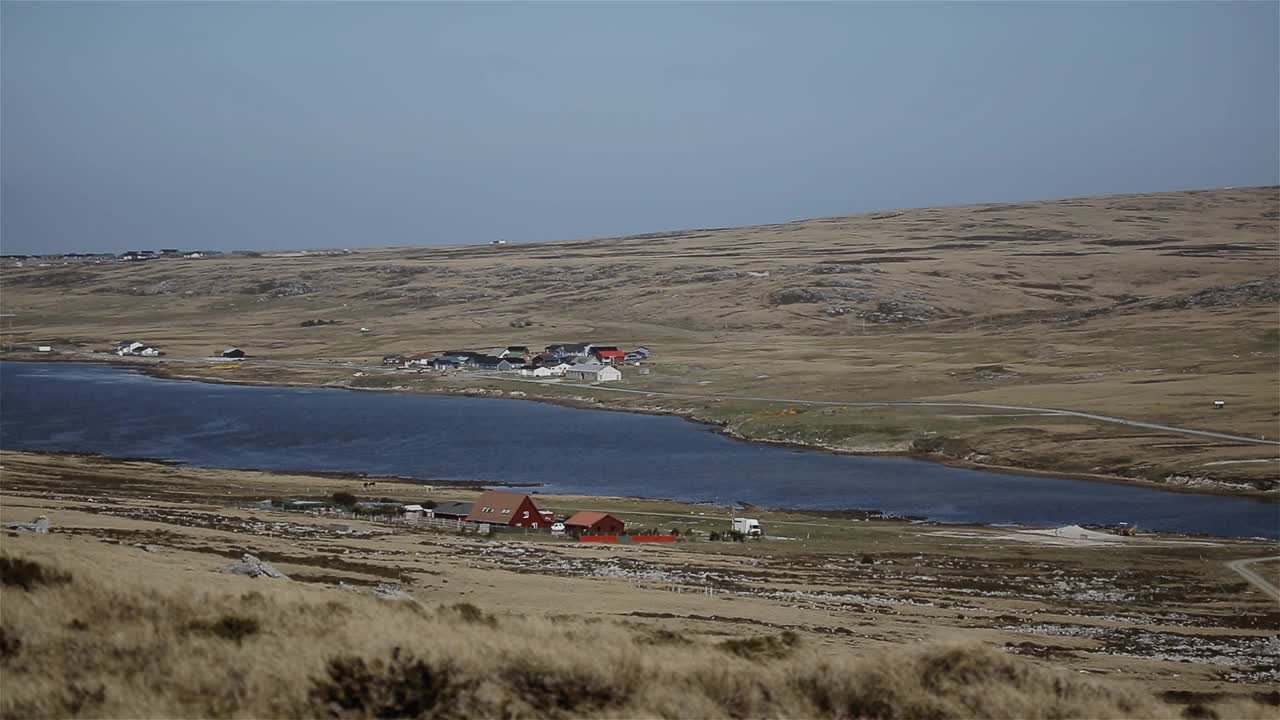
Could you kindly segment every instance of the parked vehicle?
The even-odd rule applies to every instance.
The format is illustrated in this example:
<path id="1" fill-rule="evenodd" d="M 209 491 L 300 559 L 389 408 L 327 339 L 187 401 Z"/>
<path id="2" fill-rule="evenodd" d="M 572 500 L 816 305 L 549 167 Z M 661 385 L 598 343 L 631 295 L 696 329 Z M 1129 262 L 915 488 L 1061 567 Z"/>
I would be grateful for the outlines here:
<path id="1" fill-rule="evenodd" d="M 758 520 L 753 518 L 732 518 L 732 524 L 733 530 L 749 537 L 763 537 L 763 531 Z"/>
<path id="2" fill-rule="evenodd" d="M 551 530 L 552 534 L 562 534 L 565 532 L 566 528 L 565 524 L 562 522 L 557 522 L 551 525 Z"/>

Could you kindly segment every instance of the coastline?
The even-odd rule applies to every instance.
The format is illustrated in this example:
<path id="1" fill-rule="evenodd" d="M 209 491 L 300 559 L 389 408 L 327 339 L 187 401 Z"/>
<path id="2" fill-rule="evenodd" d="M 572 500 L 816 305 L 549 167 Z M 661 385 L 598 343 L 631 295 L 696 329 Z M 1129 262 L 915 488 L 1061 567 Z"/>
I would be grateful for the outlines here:
<path id="1" fill-rule="evenodd" d="M 520 395 L 512 396 L 512 391 L 479 387 L 469 388 L 419 388 L 408 390 L 391 387 L 362 387 L 336 383 L 216 377 L 175 372 L 168 364 L 201 364 L 203 360 L 120 359 L 96 353 L 73 357 L 63 353 L 36 354 L 0 352 L 0 362 L 79 362 L 100 364 L 129 369 L 157 379 L 255 387 L 283 387 L 466 397 L 481 399 L 522 400 L 578 409 L 677 417 L 696 424 L 708 426 L 723 437 L 749 444 L 766 444 L 836 455 L 860 457 L 894 457 L 934 463 L 950 467 L 1002 474 L 1074 480 L 1147 488 L 1185 494 L 1245 498 L 1280 505 L 1280 487 L 1262 491 L 1242 483 L 1207 480 L 1201 485 L 1178 484 L 1134 477 L 996 464 L 987 464 L 939 453 L 892 449 L 873 451 L 744 435 L 729 427 L 729 422 L 699 416 L 694 412 L 663 408 L 620 406 L 599 398 L 583 399 L 534 395 L 521 391 Z M 504 382 L 504 380 L 485 377 L 488 382 Z"/>

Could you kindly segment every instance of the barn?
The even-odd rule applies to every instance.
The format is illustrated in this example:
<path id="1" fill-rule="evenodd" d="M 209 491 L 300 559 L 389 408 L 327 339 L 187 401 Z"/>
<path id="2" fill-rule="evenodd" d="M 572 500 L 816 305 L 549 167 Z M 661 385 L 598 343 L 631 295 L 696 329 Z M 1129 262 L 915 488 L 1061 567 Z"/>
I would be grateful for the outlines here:
<path id="1" fill-rule="evenodd" d="M 575 514 L 565 521 L 565 529 L 568 534 L 576 536 L 591 535 L 620 535 L 624 533 L 625 525 L 623 521 L 608 513 L 592 511 L 583 511 Z"/>
<path id="2" fill-rule="evenodd" d="M 477 498 L 470 513 L 466 517 L 466 521 L 514 527 L 520 527 L 536 529 L 549 528 L 554 521 L 550 513 L 539 508 L 530 495 L 500 491 L 486 491 Z"/>

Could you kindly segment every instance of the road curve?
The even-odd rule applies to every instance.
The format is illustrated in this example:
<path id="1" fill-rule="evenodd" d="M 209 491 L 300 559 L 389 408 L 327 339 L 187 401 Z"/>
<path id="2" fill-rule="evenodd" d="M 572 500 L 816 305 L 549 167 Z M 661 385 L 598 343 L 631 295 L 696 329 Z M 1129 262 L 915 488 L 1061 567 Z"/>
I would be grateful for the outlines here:
<path id="1" fill-rule="evenodd" d="M 1238 574 L 1274 600 L 1280 603 L 1280 588 L 1247 566 L 1257 563 L 1267 561 L 1280 561 L 1280 556 L 1273 556 L 1238 560 L 1226 563 L 1227 567 Z"/>

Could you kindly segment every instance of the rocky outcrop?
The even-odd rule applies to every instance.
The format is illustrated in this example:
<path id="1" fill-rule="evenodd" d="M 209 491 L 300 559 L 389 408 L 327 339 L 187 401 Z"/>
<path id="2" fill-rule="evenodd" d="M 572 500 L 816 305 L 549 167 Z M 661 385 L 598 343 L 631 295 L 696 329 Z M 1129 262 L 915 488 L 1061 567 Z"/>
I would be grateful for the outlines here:
<path id="1" fill-rule="evenodd" d="M 288 580 L 289 578 L 270 564 L 246 552 L 242 557 L 240 562 L 229 564 L 223 568 L 223 572 L 254 578 L 261 576 L 265 576 L 270 578 Z"/>

